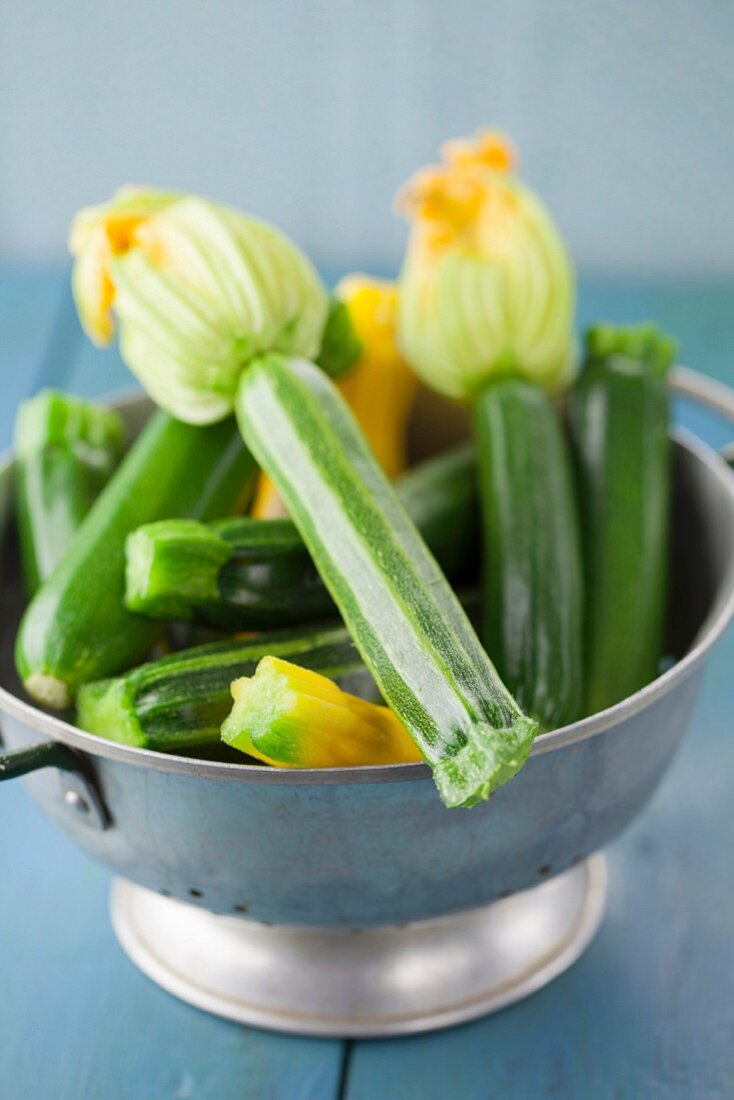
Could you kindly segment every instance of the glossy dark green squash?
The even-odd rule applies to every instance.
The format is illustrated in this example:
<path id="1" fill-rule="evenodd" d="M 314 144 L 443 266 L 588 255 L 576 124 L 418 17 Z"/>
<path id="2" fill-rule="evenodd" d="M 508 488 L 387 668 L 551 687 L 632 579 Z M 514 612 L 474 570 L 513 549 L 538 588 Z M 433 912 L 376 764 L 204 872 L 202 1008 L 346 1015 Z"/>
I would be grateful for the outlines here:
<path id="1" fill-rule="evenodd" d="M 132 611 L 155 618 L 196 621 L 233 630 L 257 630 L 317 621 L 339 615 L 294 522 L 284 519 L 266 520 L 234 517 L 202 524 L 189 520 L 165 520 L 144 526 L 129 536 L 127 546 L 126 604 Z M 475 576 L 478 565 L 478 520 L 474 447 L 465 445 L 417 465 L 396 481 L 396 491 L 445 573 L 456 581 Z"/>
<path id="2" fill-rule="evenodd" d="M 143 665 L 121 677 L 92 683 L 81 688 L 77 701 L 77 723 L 82 729 L 119 742 L 164 752 L 204 749 L 219 744 L 221 726 L 232 706 L 230 684 L 238 677 L 252 675 L 262 657 L 276 656 L 320 673 L 339 682 L 347 690 L 373 699 L 376 695 L 374 685 L 346 629 L 338 626 L 263 633 L 251 639 L 221 641 L 186 650 Z"/>
<path id="3" fill-rule="evenodd" d="M 569 420 L 578 476 L 586 582 L 586 713 L 594 713 L 621 701 L 655 677 L 661 652 L 667 589 L 671 482 L 671 450 L 669 436 L 669 399 L 666 375 L 674 354 L 674 343 L 652 327 L 615 328 L 601 325 L 588 333 L 586 361 L 569 399 Z"/>
<path id="4" fill-rule="evenodd" d="M 74 536 L 59 566 L 35 594 L 23 617 L 16 642 L 16 665 L 28 693 L 43 704 L 60 710 L 70 705 L 80 685 L 126 669 L 145 658 L 160 629 L 158 624 L 129 612 L 124 605 L 125 540 L 130 532 L 145 522 L 172 517 L 210 518 L 227 513 L 244 492 L 255 469 L 254 460 L 243 446 L 233 418 L 211 427 L 190 427 L 159 411 L 153 415 Z"/>

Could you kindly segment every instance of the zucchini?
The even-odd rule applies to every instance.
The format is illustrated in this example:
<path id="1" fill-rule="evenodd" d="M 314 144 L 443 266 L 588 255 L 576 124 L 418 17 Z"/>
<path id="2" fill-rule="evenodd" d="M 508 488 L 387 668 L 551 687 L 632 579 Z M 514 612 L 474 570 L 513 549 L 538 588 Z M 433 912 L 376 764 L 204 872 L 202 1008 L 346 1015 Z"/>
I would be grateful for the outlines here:
<path id="1" fill-rule="evenodd" d="M 127 540 L 126 604 L 130 610 L 156 618 L 197 621 L 230 629 L 255 630 L 315 621 L 338 614 L 294 523 L 289 520 L 260 520 L 242 517 L 215 521 L 202 525 L 190 520 L 165 520 L 139 528 Z M 445 573 L 457 579 L 473 574 L 477 565 L 478 524 L 474 447 L 466 445 L 424 463 L 403 475 L 396 484 L 398 494 Z"/>
<path id="2" fill-rule="evenodd" d="M 513 776 L 525 761 L 538 726 L 523 713 L 501 681 L 446 580 L 369 449 L 351 412 L 328 378 L 311 363 L 272 354 L 253 361 L 240 380 L 235 406 L 245 442 L 277 487 L 386 702 L 405 725 L 433 772 L 441 797 L 448 806 L 472 805 Z"/>
<path id="3" fill-rule="evenodd" d="M 480 494 L 484 533 L 483 592 L 483 641 L 499 672 L 524 709 L 546 729 L 555 729 L 580 717 L 583 691 L 583 573 L 573 471 L 567 441 L 550 399 L 538 386 L 518 378 L 509 377 L 487 383 L 474 400 L 473 415 L 479 464 Z"/>
<path id="4" fill-rule="evenodd" d="M 569 398 L 569 420 L 578 476 L 586 584 L 586 713 L 595 713 L 623 700 L 655 677 L 661 652 L 667 587 L 671 468 L 667 372 L 675 353 L 674 342 L 651 326 L 620 328 L 599 325 L 588 333 L 585 364 Z"/>
<path id="5" fill-rule="evenodd" d="M 397 494 L 421 536 L 445 574 L 456 582 L 472 579 L 476 576 L 480 561 L 480 524 L 479 519 L 476 450 L 472 443 L 467 442 L 419 463 L 400 476 L 394 484 Z"/>
<path id="6" fill-rule="evenodd" d="M 261 659 L 267 656 L 278 656 L 337 680 L 353 691 L 360 690 L 374 697 L 374 686 L 345 628 L 340 625 L 320 629 L 274 632 L 246 640 L 216 642 L 171 655 L 143 665 L 121 677 L 88 684 L 80 689 L 77 699 L 77 724 L 82 729 L 118 742 L 164 752 L 176 752 L 219 744 L 220 728 L 232 705 L 230 685 L 235 678 L 253 673 Z"/>
<path id="7" fill-rule="evenodd" d="M 76 397 L 52 390 L 44 390 L 20 405 L 15 426 L 16 505 L 21 554 L 27 590 L 30 596 L 54 570 L 73 535 L 120 459 L 124 444 L 124 424 L 115 412 Z"/>
<path id="8" fill-rule="evenodd" d="M 221 736 L 224 744 L 268 763 L 289 768 L 317 768 L 348 767 L 422 761 L 420 752 L 403 725 L 388 707 L 372 703 L 347 692 L 321 673 L 273 656 L 266 656 L 260 662 L 253 676 L 243 676 L 232 683 L 231 690 L 234 706 L 222 726 Z"/>
<path id="9" fill-rule="evenodd" d="M 249 632 L 232 632 L 192 621 L 172 620 L 168 624 L 165 636 L 165 643 L 170 651 L 179 651 L 212 642 L 227 640 L 233 637 L 240 637 Z M 482 601 L 480 589 L 476 580 L 455 589 L 459 601 L 475 629 L 480 629 Z M 325 620 L 317 621 L 316 626 L 322 627 Z M 338 613 L 335 608 L 334 615 Z"/>
<path id="10" fill-rule="evenodd" d="M 191 620 L 229 630 L 256 630 L 313 622 L 338 614 L 293 523 L 288 520 L 257 520 L 245 516 L 203 524 L 188 520 L 165 520 L 139 528 L 127 539 L 126 604 L 130 610 L 156 619 Z"/>
<path id="11" fill-rule="evenodd" d="M 82 684 L 120 671 L 142 660 L 159 632 L 159 625 L 131 613 L 124 606 L 124 543 L 129 532 L 144 523 L 174 515 L 205 519 L 225 513 L 242 494 L 255 469 L 253 459 L 242 445 L 233 418 L 207 428 L 185 425 L 162 412 L 154 414 L 74 536 L 58 568 L 37 592 L 23 616 L 16 642 L 16 666 L 27 691 L 35 699 L 51 708 L 66 709 Z"/>

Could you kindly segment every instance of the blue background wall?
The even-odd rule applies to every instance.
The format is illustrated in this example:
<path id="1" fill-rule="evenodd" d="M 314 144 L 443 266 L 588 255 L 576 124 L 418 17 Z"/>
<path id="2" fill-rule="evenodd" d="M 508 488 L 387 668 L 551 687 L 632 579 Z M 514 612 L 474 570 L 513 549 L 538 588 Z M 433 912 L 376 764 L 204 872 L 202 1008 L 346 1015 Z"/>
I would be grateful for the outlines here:
<path id="1" fill-rule="evenodd" d="M 545 195 L 567 234 L 582 270 L 603 273 L 734 273 L 734 5 L 726 0 L 498 0 L 267 0 L 232 3 L 177 0 L 3 0 L 0 39 L 0 258 L 55 258 L 63 254 L 68 219 L 80 204 L 101 199 L 124 180 L 192 188 L 243 205 L 285 226 L 322 264 L 393 266 L 400 256 L 405 229 L 389 210 L 394 191 L 415 166 L 433 158 L 439 141 L 487 123 L 505 127 L 518 141 L 524 173 Z"/>

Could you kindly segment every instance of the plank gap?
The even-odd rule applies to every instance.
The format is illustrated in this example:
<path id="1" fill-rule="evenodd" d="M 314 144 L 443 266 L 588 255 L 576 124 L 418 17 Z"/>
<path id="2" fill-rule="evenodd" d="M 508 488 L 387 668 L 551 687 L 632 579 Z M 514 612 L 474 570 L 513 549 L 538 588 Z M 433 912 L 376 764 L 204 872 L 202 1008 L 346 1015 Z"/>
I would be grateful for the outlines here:
<path id="1" fill-rule="evenodd" d="M 346 1100 L 349 1081 L 349 1072 L 354 1041 L 349 1039 L 344 1041 L 342 1050 L 337 1089 L 336 1100 Z"/>

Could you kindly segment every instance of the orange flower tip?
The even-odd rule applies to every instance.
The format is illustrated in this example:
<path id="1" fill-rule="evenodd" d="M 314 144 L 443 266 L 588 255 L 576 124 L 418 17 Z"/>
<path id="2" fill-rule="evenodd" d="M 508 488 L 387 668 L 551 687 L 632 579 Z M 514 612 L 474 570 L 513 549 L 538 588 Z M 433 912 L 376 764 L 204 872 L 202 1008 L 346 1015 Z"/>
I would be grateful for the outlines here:
<path id="1" fill-rule="evenodd" d="M 495 192 L 501 176 L 506 178 L 514 168 L 516 159 L 513 147 L 504 135 L 496 131 L 484 131 L 470 139 L 456 139 L 444 144 L 441 150 L 442 163 L 419 169 L 397 196 L 396 210 L 410 221 L 421 222 L 433 227 L 429 232 L 434 243 L 440 245 L 445 236 L 455 237 L 471 227 L 489 196 Z M 502 187 L 503 194 L 509 194 L 508 188 Z"/>
<path id="2" fill-rule="evenodd" d="M 72 220 L 69 236 L 69 249 L 72 255 L 76 257 L 87 247 L 95 230 L 100 230 L 110 241 L 113 247 L 117 244 L 116 253 L 129 247 L 131 230 L 136 227 L 129 224 L 132 220 L 129 214 L 115 213 L 113 204 L 150 190 L 140 185 L 126 183 L 117 190 L 110 203 L 85 207 L 78 211 Z M 139 214 L 135 220 L 138 224 L 142 219 Z M 122 227 L 126 225 L 126 232 Z"/>
<path id="3" fill-rule="evenodd" d="M 515 170 L 517 159 L 514 147 L 508 137 L 502 132 L 493 130 L 484 130 L 477 133 L 473 139 L 456 139 L 445 143 L 441 148 L 441 156 L 447 166 L 468 169 L 480 167 L 503 172 L 511 172 Z"/>
<path id="4" fill-rule="evenodd" d="M 414 218 L 431 222 L 446 222 L 455 223 L 470 219 L 475 214 L 482 195 L 482 185 L 474 176 L 456 172 L 446 168 L 433 166 L 418 171 L 398 196 L 398 209 L 410 220 Z"/>

